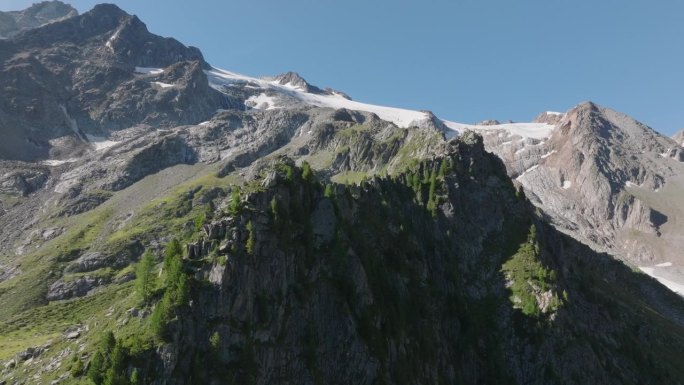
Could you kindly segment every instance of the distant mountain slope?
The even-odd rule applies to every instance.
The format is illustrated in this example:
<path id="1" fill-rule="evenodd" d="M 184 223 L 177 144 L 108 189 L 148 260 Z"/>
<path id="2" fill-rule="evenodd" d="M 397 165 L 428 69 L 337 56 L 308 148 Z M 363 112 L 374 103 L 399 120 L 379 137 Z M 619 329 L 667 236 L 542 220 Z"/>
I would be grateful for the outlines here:
<path id="1" fill-rule="evenodd" d="M 684 226 L 684 151 L 676 142 L 623 114 L 591 103 L 583 103 L 562 115 L 555 128 L 543 139 L 522 139 L 528 144 L 511 147 L 511 142 L 499 137 L 485 136 L 487 147 L 504 159 L 510 174 L 522 184 L 531 200 L 548 214 L 557 226 L 599 249 L 609 251 L 657 276 L 672 289 L 684 294 L 684 238 L 681 230 Z"/>
<path id="2" fill-rule="evenodd" d="M 8 38 L 26 30 L 39 27 L 49 23 L 61 20 L 78 15 L 77 10 L 71 6 L 60 1 L 45 1 L 33 4 L 31 7 L 21 11 L 0 11 L 0 38 Z"/>
<path id="3" fill-rule="evenodd" d="M 0 96 L 0 121 L 7 139 L 0 143 L 0 156 L 5 159 L 32 161 L 51 158 L 66 159 L 77 156 L 92 147 L 93 137 L 107 137 L 112 131 L 137 125 L 172 126 L 185 123 L 197 123 L 207 119 L 219 108 L 226 107 L 225 97 L 208 87 L 203 70 L 207 65 L 198 49 L 183 46 L 178 41 L 150 34 L 139 18 L 127 14 L 113 5 L 99 5 L 87 13 L 27 31 L 8 40 L 0 40 L 0 58 L 2 62 L 0 81 L 3 92 Z M 169 66 L 169 70 L 162 76 L 152 79 L 146 74 L 136 73 L 136 68 Z"/>

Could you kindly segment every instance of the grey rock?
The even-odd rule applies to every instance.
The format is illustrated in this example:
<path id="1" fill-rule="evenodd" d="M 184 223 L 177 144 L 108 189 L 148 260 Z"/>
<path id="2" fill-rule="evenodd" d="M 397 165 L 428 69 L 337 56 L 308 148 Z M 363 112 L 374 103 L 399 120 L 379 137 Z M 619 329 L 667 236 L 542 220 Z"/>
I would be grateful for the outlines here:
<path id="1" fill-rule="evenodd" d="M 31 359 L 35 358 L 39 356 L 43 353 L 44 349 L 41 347 L 30 347 L 25 350 L 18 353 L 16 354 L 17 358 L 21 361 L 27 361 Z"/>
<path id="2" fill-rule="evenodd" d="M 0 177 L 0 192 L 19 195 L 23 196 L 27 196 L 43 187 L 49 178 L 49 171 L 41 168 L 33 168 L 13 172 Z"/>
<path id="3" fill-rule="evenodd" d="M 79 331 L 74 331 L 65 335 L 65 338 L 71 340 L 79 338 L 81 334 L 80 333 Z"/>
<path id="4" fill-rule="evenodd" d="M 93 209 L 106 201 L 110 196 L 110 194 L 96 193 L 93 194 L 86 193 L 78 195 L 72 199 L 66 200 L 63 206 L 64 208 L 60 211 L 59 216 L 73 216 Z"/>
<path id="5" fill-rule="evenodd" d="M 217 222 L 216 221 L 203 225 L 202 230 L 206 238 L 211 240 L 222 239 L 226 236 L 226 223 L 222 222 Z"/>
<path id="6" fill-rule="evenodd" d="M 21 273 L 21 269 L 19 267 L 15 266 L 0 266 L 0 282 L 2 282 L 10 279 L 15 277 Z"/>
<path id="7" fill-rule="evenodd" d="M 66 267 L 65 271 L 72 273 L 87 272 L 96 270 L 105 267 L 111 267 L 115 269 L 121 268 L 128 265 L 131 260 L 130 256 L 123 252 L 118 253 L 111 255 L 100 252 L 87 252 L 71 263 Z"/>
<path id="8" fill-rule="evenodd" d="M 49 228 L 42 231 L 41 235 L 44 240 L 49 240 L 57 236 L 61 233 L 62 229 L 60 228 Z"/>
<path id="9" fill-rule="evenodd" d="M 16 365 L 16 361 L 13 359 L 9 359 L 4 365 L 4 367 L 7 371 L 7 369 L 11 369 L 15 367 Z"/>
<path id="10" fill-rule="evenodd" d="M 84 277 L 79 277 L 72 280 L 59 280 L 50 285 L 46 297 L 47 301 L 54 301 L 67 299 L 75 297 L 82 297 L 86 295 L 95 288 L 110 282 L 110 278 L 102 277 L 82 276 Z"/>

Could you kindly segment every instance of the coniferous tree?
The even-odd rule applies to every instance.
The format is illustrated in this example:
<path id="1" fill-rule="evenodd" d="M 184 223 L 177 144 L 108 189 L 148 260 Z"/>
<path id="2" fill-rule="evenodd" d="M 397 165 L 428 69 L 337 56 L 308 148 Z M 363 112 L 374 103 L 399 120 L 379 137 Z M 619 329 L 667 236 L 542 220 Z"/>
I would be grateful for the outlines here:
<path id="1" fill-rule="evenodd" d="M 144 304 L 147 304 L 151 296 L 154 286 L 154 281 L 153 270 L 155 262 L 154 258 L 150 252 L 146 251 L 137 265 L 136 270 L 136 292 Z"/>

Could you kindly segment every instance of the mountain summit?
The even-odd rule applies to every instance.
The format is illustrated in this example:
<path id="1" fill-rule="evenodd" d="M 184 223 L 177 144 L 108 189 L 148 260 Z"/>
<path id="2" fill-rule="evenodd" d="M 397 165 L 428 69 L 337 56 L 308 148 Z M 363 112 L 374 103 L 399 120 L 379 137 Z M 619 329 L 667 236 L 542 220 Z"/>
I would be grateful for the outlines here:
<path id="1" fill-rule="evenodd" d="M 37 3 L 26 9 L 21 11 L 7 11 L 9 12 L 0 11 L 0 38 L 9 38 L 21 32 L 48 24 L 57 21 L 63 20 L 78 15 L 77 9 L 60 1 L 44 1 Z"/>

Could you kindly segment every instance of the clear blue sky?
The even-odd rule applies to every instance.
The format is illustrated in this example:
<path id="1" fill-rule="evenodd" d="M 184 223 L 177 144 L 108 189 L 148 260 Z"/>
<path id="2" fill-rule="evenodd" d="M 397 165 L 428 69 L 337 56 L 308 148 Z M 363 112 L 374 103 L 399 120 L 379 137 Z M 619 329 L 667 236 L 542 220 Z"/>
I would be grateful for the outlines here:
<path id="1" fill-rule="evenodd" d="M 543 110 L 564 111 L 582 101 L 590 100 L 629 114 L 668 136 L 684 126 L 684 1 L 676 0 L 425 0 L 419 1 L 391 0 L 195 0 L 118 0 L 117 4 L 126 11 L 138 15 L 153 33 L 174 37 L 186 44 L 199 47 L 212 65 L 251 75 L 273 75 L 291 70 L 298 72 L 312 84 L 344 91 L 357 101 L 416 109 L 428 109 L 446 119 L 472 123 L 485 119 L 528 121 Z M 21 9 L 31 4 L 31 0 L 0 0 L 0 9 Z M 89 10 L 98 1 L 74 0 L 70 3 L 81 12 Z"/>

